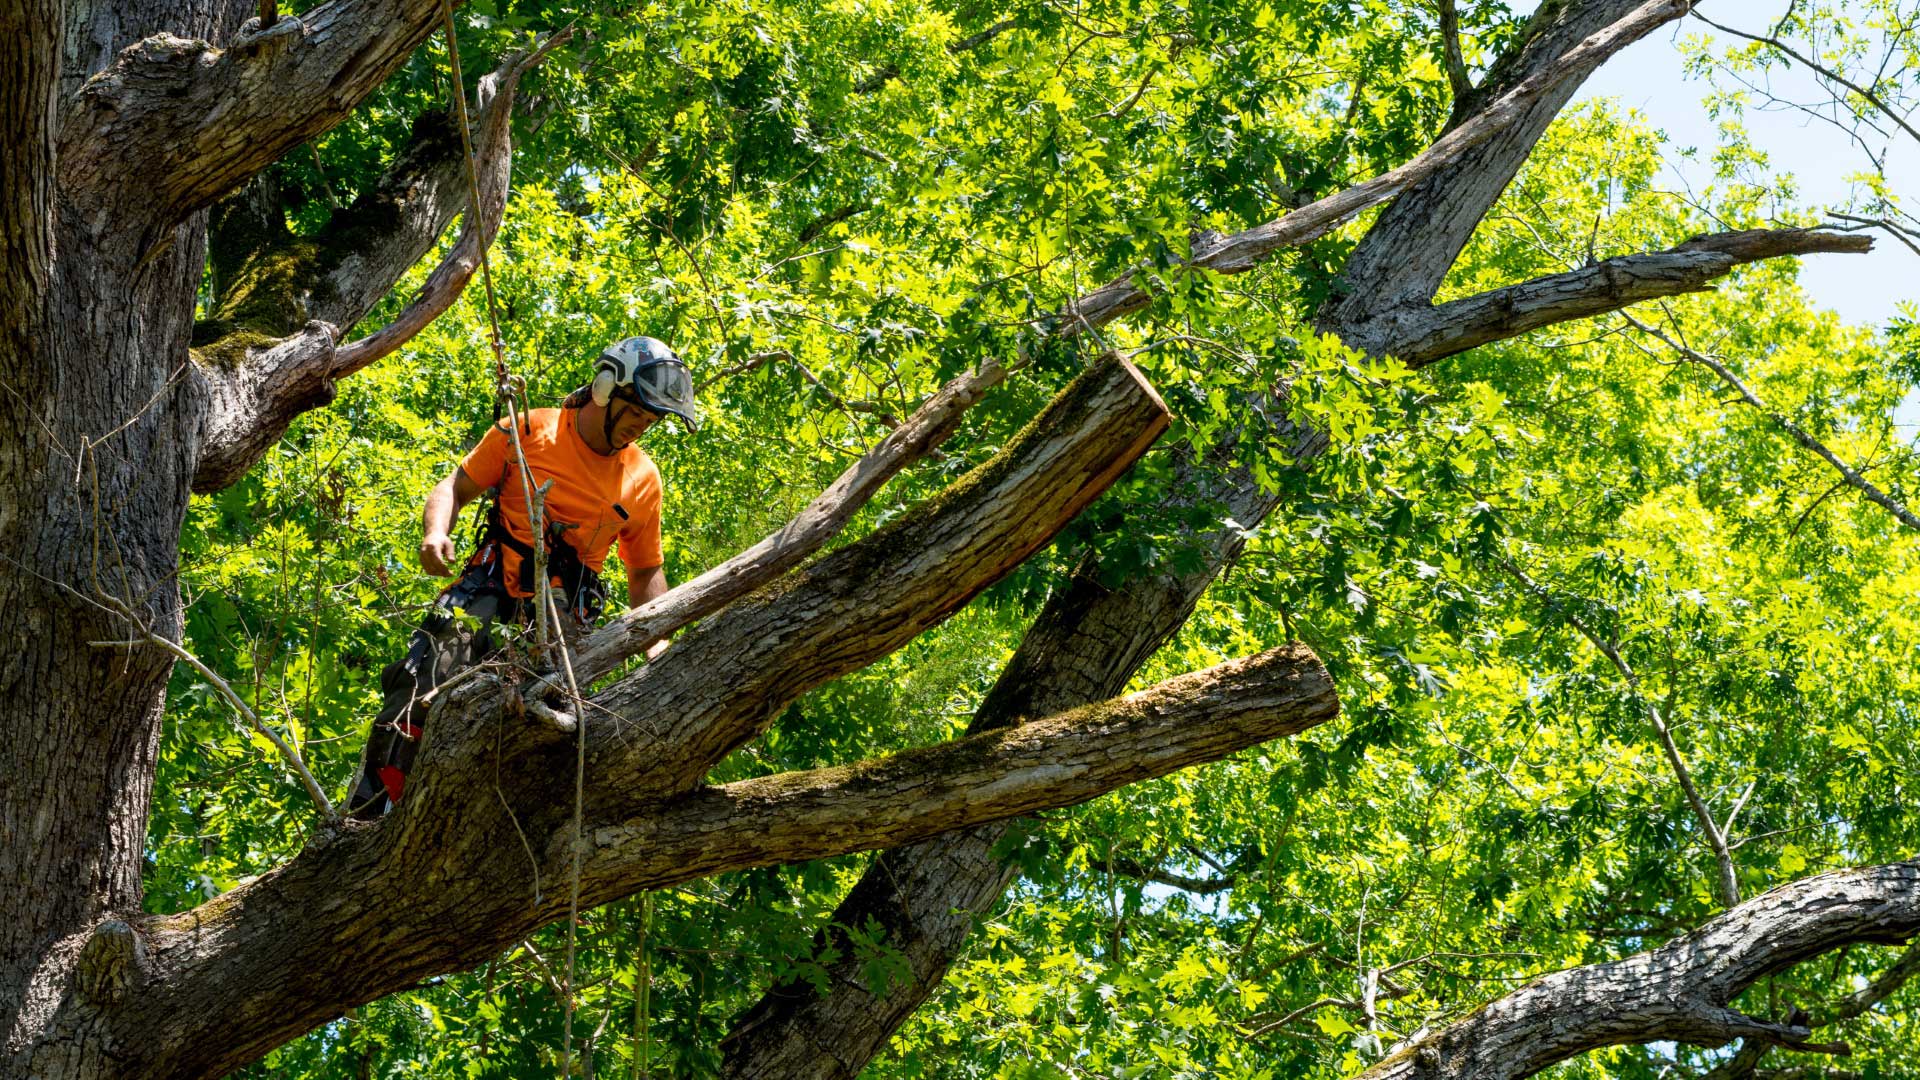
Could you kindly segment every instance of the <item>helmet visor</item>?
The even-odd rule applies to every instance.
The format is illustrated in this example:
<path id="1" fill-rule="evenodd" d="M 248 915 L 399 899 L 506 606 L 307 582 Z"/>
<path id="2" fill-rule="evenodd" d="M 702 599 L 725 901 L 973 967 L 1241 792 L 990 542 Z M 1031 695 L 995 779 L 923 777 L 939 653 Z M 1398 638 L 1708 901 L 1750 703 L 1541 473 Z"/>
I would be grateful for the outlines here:
<path id="1" fill-rule="evenodd" d="M 675 415 L 685 422 L 690 430 L 698 430 L 692 380 L 685 364 L 676 359 L 660 359 L 646 362 L 635 372 L 631 386 L 641 405 L 657 413 Z"/>

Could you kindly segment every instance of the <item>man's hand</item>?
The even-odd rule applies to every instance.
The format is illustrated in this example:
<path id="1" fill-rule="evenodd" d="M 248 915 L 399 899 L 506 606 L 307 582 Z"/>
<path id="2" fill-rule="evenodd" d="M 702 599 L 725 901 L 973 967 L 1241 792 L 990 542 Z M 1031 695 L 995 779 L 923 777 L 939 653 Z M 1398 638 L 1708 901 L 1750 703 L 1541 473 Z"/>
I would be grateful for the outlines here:
<path id="1" fill-rule="evenodd" d="M 422 510 L 422 541 L 419 552 L 422 569 L 432 576 L 453 576 L 456 551 L 454 543 L 449 534 L 458 512 L 483 491 L 460 467 L 456 466 L 452 472 L 429 492 Z"/>
<path id="2" fill-rule="evenodd" d="M 453 572 L 450 565 L 455 559 L 455 546 L 453 540 L 444 533 L 428 534 L 422 541 L 419 551 L 421 566 L 430 575 L 443 577 L 452 576 Z"/>

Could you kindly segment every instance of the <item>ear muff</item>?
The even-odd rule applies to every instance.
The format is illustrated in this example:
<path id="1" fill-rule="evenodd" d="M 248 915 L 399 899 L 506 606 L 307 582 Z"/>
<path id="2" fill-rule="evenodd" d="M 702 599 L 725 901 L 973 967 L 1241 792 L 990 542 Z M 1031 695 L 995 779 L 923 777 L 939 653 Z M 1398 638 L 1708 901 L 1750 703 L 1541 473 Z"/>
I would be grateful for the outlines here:
<path id="1" fill-rule="evenodd" d="M 604 365 L 597 369 L 591 387 L 591 396 L 594 403 L 603 408 L 609 404 L 616 385 L 616 375 Z"/>

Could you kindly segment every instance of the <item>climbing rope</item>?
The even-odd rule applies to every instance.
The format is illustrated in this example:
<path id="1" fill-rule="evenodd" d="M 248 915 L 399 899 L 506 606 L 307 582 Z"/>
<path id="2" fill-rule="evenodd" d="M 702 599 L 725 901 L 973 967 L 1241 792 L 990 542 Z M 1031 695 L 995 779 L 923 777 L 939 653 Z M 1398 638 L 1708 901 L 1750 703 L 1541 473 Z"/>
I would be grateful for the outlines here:
<path id="1" fill-rule="evenodd" d="M 586 714 L 574 674 L 571 655 L 547 573 L 543 514 L 545 493 L 551 481 L 536 490 L 521 440 L 522 419 L 515 398 L 515 388 L 524 389 L 509 370 L 498 314 L 498 303 L 490 271 L 489 244 L 479 243 L 479 259 L 487 306 L 496 395 L 496 420 L 503 405 L 509 416 L 509 433 L 522 476 L 535 560 L 536 655 L 545 660 L 550 630 L 565 674 L 575 722 L 577 740 L 567 944 L 563 1001 L 564 1014 L 561 1076 L 572 1075 L 571 1047 L 574 1012 L 584 796 Z M 451 0 L 441 0 L 441 15 L 449 53 L 451 88 L 469 191 L 469 215 L 483 214 Z M 470 220 L 478 232 L 478 216 Z"/>

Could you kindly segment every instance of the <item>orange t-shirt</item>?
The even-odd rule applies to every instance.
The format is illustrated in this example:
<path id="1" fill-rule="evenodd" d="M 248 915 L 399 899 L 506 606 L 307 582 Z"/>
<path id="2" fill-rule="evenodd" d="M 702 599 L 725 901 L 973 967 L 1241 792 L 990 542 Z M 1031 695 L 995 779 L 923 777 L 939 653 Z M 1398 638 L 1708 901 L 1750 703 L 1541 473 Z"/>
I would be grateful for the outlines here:
<path id="1" fill-rule="evenodd" d="M 658 469 L 646 453 L 633 444 L 610 456 L 599 455 L 586 444 L 576 427 L 577 409 L 534 409 L 526 414 L 520 439 L 535 486 L 552 479 L 546 499 L 544 512 L 549 521 L 571 524 L 564 537 L 590 569 L 599 572 L 610 547 L 617 538 L 622 561 L 630 568 L 646 569 L 662 565 L 660 530 L 662 489 Z M 529 546 L 533 542 L 522 471 L 514 460 L 513 442 L 504 419 L 492 427 L 459 466 L 480 488 L 497 487 L 502 518 L 513 537 Z M 505 578 L 512 596 L 530 595 L 519 588 L 521 557 L 509 549 L 503 551 Z"/>

